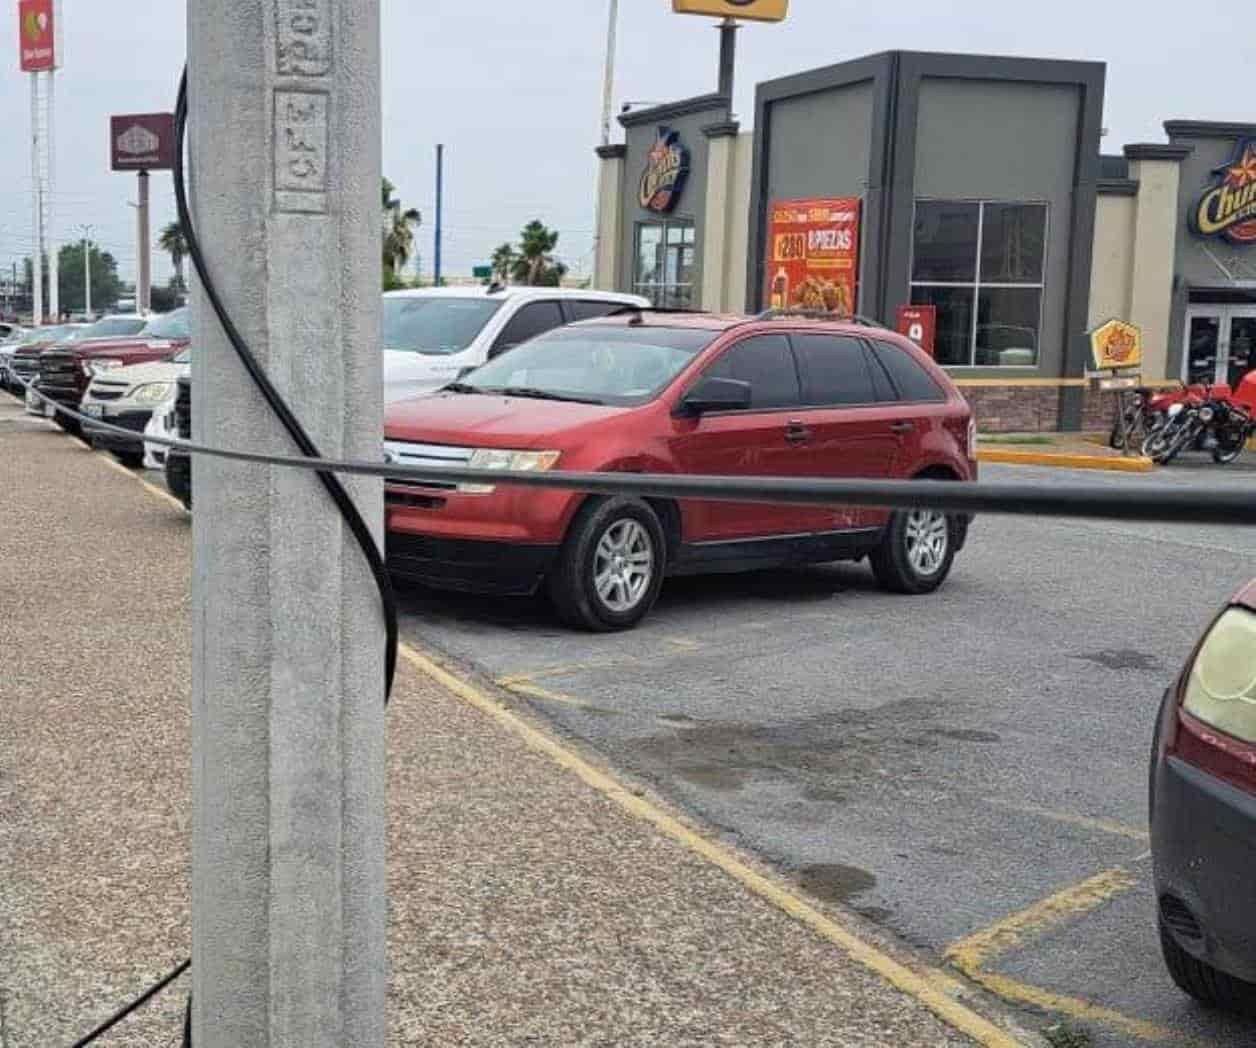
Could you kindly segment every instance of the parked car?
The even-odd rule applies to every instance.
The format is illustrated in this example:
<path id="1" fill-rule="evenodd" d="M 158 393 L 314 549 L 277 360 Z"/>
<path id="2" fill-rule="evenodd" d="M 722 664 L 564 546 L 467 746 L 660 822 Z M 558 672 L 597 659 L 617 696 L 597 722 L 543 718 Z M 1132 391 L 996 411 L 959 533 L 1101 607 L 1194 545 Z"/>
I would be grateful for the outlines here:
<path id="1" fill-rule="evenodd" d="M 168 359 L 101 371 L 90 382 L 79 407 L 80 414 L 132 431 L 137 435 L 133 440 L 84 422 L 82 435 L 96 448 L 109 450 L 125 465 L 136 469 L 145 464 L 145 447 L 142 437 L 155 415 L 164 416 L 173 412 L 177 379 L 190 370 L 191 350 L 187 347 Z"/>
<path id="2" fill-rule="evenodd" d="M 167 486 L 171 493 L 180 500 L 190 513 L 192 507 L 192 470 L 190 456 L 186 453 L 170 448 L 164 456 L 164 469 Z M 191 374 L 182 376 L 177 380 L 175 405 L 167 427 L 172 423 L 174 435 L 183 440 L 192 440 L 191 405 Z"/>
<path id="3" fill-rule="evenodd" d="M 441 388 L 469 369 L 478 366 L 529 339 L 568 323 L 604 316 L 628 306 L 647 307 L 648 301 L 638 296 L 602 291 L 516 286 L 494 286 L 490 288 L 439 288 L 396 291 L 384 295 L 385 401 L 389 403 Z"/>
<path id="4" fill-rule="evenodd" d="M 976 478 L 975 428 L 970 408 L 941 369 L 909 341 L 880 327 L 793 318 L 758 319 L 639 313 L 554 330 L 479 368 L 436 395 L 393 404 L 386 410 L 386 457 L 389 462 L 434 467 L 453 464 L 487 469 L 808 478 Z M 563 621 L 593 631 L 631 628 L 649 611 L 666 576 L 868 558 L 881 585 L 893 591 L 924 594 L 941 586 L 966 539 L 969 519 L 926 510 L 890 512 L 867 508 L 587 496 L 565 491 L 404 480 L 386 481 L 387 557 L 392 574 L 442 588 L 522 595 L 545 587 Z"/>
<path id="5" fill-rule="evenodd" d="M 1249 887 L 1256 851 L 1256 587 L 1254 580 L 1229 603 L 1206 631 L 1181 674 L 1164 698 L 1156 728 L 1150 775 L 1151 841 L 1161 949 L 1170 975 L 1183 991 L 1205 1005 L 1256 1014 L 1256 898 Z"/>
<path id="6" fill-rule="evenodd" d="M 32 329 L 14 348 L 5 366 L 5 380 L 10 391 L 21 396 L 25 388 L 16 380 L 21 379 L 28 383 L 34 380 L 38 373 L 38 359 L 43 350 L 54 344 L 76 338 L 87 330 L 87 325 L 66 324 Z"/>
<path id="7" fill-rule="evenodd" d="M 63 342 L 45 349 L 39 359 L 39 392 L 58 404 L 77 410 L 89 383 L 94 377 L 107 371 L 135 364 L 167 359 L 187 345 L 190 340 L 189 316 L 186 308 L 159 316 L 147 318 L 137 315 L 107 317 L 90 326 L 73 343 Z M 66 429 L 77 432 L 80 424 L 61 415 L 56 415 L 57 423 Z"/>
<path id="8" fill-rule="evenodd" d="M 641 296 L 599 291 L 512 286 L 484 288 L 431 288 L 386 293 L 383 298 L 384 370 L 384 399 L 386 404 L 440 389 L 466 371 L 515 347 L 524 340 L 567 323 L 649 305 Z M 173 451 L 164 457 L 168 488 L 191 508 L 191 468 L 186 455 Z M 171 436 L 177 419 L 183 427 L 177 435 L 191 440 L 190 378 L 177 410 L 153 418 L 150 431 L 155 435 Z M 155 462 L 159 456 L 155 449 L 149 452 Z"/>

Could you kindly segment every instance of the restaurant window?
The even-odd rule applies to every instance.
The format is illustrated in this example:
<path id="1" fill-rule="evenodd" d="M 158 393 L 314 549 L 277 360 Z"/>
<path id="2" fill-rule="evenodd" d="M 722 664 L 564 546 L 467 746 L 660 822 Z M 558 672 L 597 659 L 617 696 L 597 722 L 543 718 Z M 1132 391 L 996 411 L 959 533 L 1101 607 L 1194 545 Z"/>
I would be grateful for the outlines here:
<path id="1" fill-rule="evenodd" d="M 914 305 L 931 305 L 937 308 L 936 360 L 949 367 L 991 367 L 1034 366 L 1038 363 L 1047 237 L 1048 210 L 1046 204 L 989 202 L 918 200 L 914 230 L 911 300 Z"/>
<path id="2" fill-rule="evenodd" d="M 633 292 L 647 298 L 656 309 L 692 309 L 694 300 L 695 228 L 692 220 L 668 220 L 666 221 L 637 223 L 636 230 Z"/>

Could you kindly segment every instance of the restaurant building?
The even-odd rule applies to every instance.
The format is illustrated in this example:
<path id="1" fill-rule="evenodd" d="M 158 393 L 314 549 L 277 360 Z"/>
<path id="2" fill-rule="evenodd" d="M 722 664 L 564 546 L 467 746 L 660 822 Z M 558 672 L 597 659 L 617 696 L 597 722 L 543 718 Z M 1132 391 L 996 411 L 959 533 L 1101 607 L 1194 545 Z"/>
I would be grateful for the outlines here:
<path id="1" fill-rule="evenodd" d="M 1256 126 L 1177 120 L 1164 124 L 1167 142 L 1129 145 L 1116 156 L 1102 153 L 1105 66 L 1101 63 L 891 51 L 758 85 L 753 133 L 742 131 L 725 96 L 713 94 L 623 114 L 624 143 L 601 148 L 598 285 L 645 295 L 661 307 L 753 313 L 771 306 L 853 312 L 913 333 L 960 384 L 987 432 L 1102 429 L 1112 409 L 1111 398 L 1091 388 L 1089 332 L 1113 317 L 1137 324 L 1144 336 L 1143 379 L 1151 385 L 1188 380 L 1236 381 L 1256 360 Z"/>

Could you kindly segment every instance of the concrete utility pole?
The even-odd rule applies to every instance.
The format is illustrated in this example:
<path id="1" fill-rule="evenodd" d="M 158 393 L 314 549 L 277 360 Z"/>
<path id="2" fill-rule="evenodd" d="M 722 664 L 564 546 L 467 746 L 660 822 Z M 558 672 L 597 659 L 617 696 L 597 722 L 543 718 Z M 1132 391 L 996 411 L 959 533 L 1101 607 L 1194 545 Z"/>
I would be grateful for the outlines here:
<path id="1" fill-rule="evenodd" d="M 91 263 L 90 240 L 94 227 L 88 224 L 80 225 L 80 229 L 83 235 L 84 266 L 85 274 L 84 280 L 85 284 L 85 303 L 84 314 L 90 318 L 92 314 L 91 285 Z"/>
<path id="2" fill-rule="evenodd" d="M 444 145 L 439 143 L 436 147 L 436 180 L 434 250 L 434 286 L 438 287 L 442 286 L 443 228 L 443 196 L 444 174 Z"/>
<path id="3" fill-rule="evenodd" d="M 60 322 L 61 316 L 59 293 L 59 243 L 56 219 L 58 205 L 55 186 L 55 88 L 56 68 L 47 71 L 47 157 L 48 217 L 46 233 L 49 271 L 49 312 L 54 324 Z"/>
<path id="4" fill-rule="evenodd" d="M 32 187 L 34 250 L 32 254 L 32 327 L 40 327 L 44 322 L 43 283 L 44 227 L 43 210 L 42 175 L 40 160 L 41 150 L 39 76 L 33 72 L 30 76 L 31 88 L 32 169 Z"/>
<path id="5" fill-rule="evenodd" d="M 383 624 L 380 600 L 360 550 L 314 474 L 194 458 L 196 502 L 193 524 L 193 1043 L 199 1048 L 384 1048 L 386 953 Z M 381 177 L 379 0 L 188 0 L 190 184 L 194 219 L 211 274 L 240 331 L 321 450 L 331 456 L 379 460 L 382 437 L 381 267 L 378 218 Z M 223 335 L 199 280 L 194 278 L 194 439 L 221 446 L 292 451 L 292 445 Z M 382 537 L 382 484 L 351 477 L 344 482 L 378 537 Z"/>

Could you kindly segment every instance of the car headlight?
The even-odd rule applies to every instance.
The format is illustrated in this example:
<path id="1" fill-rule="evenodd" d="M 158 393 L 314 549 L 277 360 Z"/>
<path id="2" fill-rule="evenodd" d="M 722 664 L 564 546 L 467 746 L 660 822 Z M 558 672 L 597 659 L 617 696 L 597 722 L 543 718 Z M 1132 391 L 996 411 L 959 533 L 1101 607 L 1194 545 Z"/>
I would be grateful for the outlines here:
<path id="1" fill-rule="evenodd" d="M 159 382 L 142 385 L 136 388 L 131 395 L 134 400 L 144 403 L 159 403 L 168 399 L 173 395 L 175 387 L 173 383 L 165 382 Z"/>
<path id="2" fill-rule="evenodd" d="M 96 359 L 83 362 L 83 369 L 88 376 L 94 376 L 123 366 L 124 362 L 116 359 Z"/>
<path id="3" fill-rule="evenodd" d="M 559 451 L 522 451 L 502 449 L 477 449 L 472 454 L 468 464 L 470 468 L 499 471 L 520 472 L 544 472 L 552 469 L 562 455 Z M 458 491 L 465 494 L 491 494 L 495 489 L 493 485 L 471 484 L 459 484 Z"/>
<path id="4" fill-rule="evenodd" d="M 1256 613 L 1235 608 L 1224 613 L 1214 626 L 1201 646 L 1188 678 L 1183 704 L 1184 711 L 1213 728 L 1246 742 L 1256 742 Z"/>

